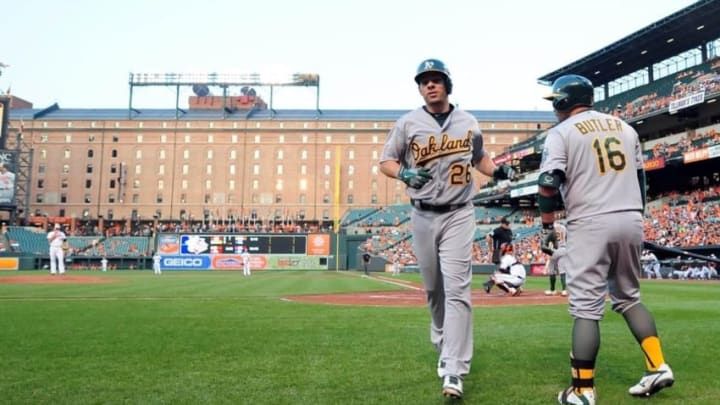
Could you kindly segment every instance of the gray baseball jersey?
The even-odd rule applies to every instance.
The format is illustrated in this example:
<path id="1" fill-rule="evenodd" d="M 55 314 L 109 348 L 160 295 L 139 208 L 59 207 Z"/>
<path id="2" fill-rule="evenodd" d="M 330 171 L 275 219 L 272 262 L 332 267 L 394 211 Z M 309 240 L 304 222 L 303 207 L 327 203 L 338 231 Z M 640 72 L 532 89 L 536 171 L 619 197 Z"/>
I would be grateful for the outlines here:
<path id="1" fill-rule="evenodd" d="M 573 116 L 549 130 L 544 147 L 540 174 L 557 168 L 566 174 L 567 179 L 561 188 L 566 209 L 567 220 L 570 221 L 599 214 L 630 210 L 642 211 L 642 200 L 639 191 L 639 185 L 636 171 L 643 167 L 641 144 L 635 130 L 625 122 L 615 117 L 591 110 Z"/>
<path id="2" fill-rule="evenodd" d="M 457 204 L 470 201 L 474 193 L 474 185 L 471 170 L 474 164 L 484 157 L 483 142 L 477 120 L 470 114 L 456 108 L 450 113 L 443 126 L 439 127 L 434 118 L 421 107 L 402 116 L 395 124 L 389 134 L 382 153 L 381 162 L 390 160 L 399 161 L 403 167 L 414 168 L 422 167 L 430 171 L 433 179 L 421 189 L 407 188 L 407 193 L 410 198 L 434 205 Z"/>
<path id="3" fill-rule="evenodd" d="M 591 110 L 571 116 L 550 130 L 546 138 L 540 170 L 541 174 L 554 169 L 564 171 L 566 179 L 561 188 L 565 205 L 568 231 L 571 235 L 567 241 L 567 278 L 570 295 L 569 312 L 577 318 L 598 320 L 603 318 L 606 292 L 610 295 L 614 310 L 621 313 L 634 305 L 639 299 L 639 285 L 638 278 L 643 235 L 642 200 L 636 171 L 642 168 L 642 156 L 637 131 L 618 118 Z"/>
<path id="4" fill-rule="evenodd" d="M 384 146 L 381 162 L 398 161 L 402 166 L 410 168 L 426 168 L 433 178 L 420 189 L 406 187 L 408 197 L 431 206 L 446 206 L 459 205 L 453 210 L 437 210 L 414 207 L 411 217 L 413 228 L 413 246 L 421 272 L 431 315 L 430 340 L 439 352 L 438 376 L 451 375 L 464 376 L 469 372 L 473 351 L 472 306 L 471 295 L 472 269 L 471 262 L 475 225 L 474 209 L 471 204 L 461 205 L 470 201 L 474 192 L 472 168 L 484 155 L 482 138 L 476 119 L 467 112 L 454 108 L 440 126 L 433 116 L 421 107 L 400 117 L 390 132 Z"/>

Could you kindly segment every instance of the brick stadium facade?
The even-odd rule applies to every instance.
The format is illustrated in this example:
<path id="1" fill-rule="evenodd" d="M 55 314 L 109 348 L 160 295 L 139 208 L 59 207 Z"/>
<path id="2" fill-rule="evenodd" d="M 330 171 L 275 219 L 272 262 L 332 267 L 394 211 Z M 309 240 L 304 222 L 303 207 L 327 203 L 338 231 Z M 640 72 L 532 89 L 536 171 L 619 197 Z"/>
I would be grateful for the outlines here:
<path id="1" fill-rule="evenodd" d="M 258 219 L 283 218 L 323 221 L 333 220 L 336 178 L 339 183 L 339 211 L 341 215 L 350 208 L 375 207 L 406 202 L 403 184 L 379 174 L 377 165 L 387 133 L 403 111 L 369 110 L 317 111 L 313 110 L 273 111 L 267 110 L 223 116 L 207 106 L 220 103 L 190 101 L 190 109 L 178 118 L 174 109 L 145 111 L 76 109 L 12 109 L 10 115 L 11 127 L 7 148 L 33 150 L 28 192 L 29 212 L 19 212 L 19 219 L 40 216 L 92 219 L 102 217 L 109 220 L 159 218 L 163 220 L 249 218 L 254 216 Z M 551 112 L 523 111 L 471 111 L 477 118 L 485 136 L 486 147 L 493 156 L 549 127 L 555 120 Z M 22 125 L 22 141 L 17 135 Z"/>

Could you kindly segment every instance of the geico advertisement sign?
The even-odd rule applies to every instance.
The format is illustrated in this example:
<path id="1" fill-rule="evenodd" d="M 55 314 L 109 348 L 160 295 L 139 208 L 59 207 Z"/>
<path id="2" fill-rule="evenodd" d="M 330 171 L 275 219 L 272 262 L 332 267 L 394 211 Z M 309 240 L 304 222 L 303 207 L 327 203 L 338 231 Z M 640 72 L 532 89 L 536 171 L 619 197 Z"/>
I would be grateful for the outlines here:
<path id="1" fill-rule="evenodd" d="M 161 260 L 161 269 L 187 269 L 202 270 L 210 268 L 210 258 L 207 256 L 164 256 Z"/>

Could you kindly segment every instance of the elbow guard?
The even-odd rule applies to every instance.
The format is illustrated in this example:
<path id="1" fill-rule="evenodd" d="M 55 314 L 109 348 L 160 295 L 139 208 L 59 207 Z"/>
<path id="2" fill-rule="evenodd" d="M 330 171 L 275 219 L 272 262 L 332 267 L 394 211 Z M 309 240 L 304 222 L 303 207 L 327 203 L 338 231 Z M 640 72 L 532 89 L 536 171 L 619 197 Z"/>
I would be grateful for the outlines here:
<path id="1" fill-rule="evenodd" d="M 538 186 L 552 189 L 558 191 L 560 186 L 566 179 L 564 171 L 554 169 L 540 174 L 538 178 Z M 539 192 L 537 199 L 538 207 L 541 213 L 551 213 L 562 209 L 563 205 L 561 197 L 559 192 L 557 192 L 552 196 L 546 196 Z"/>
<path id="2" fill-rule="evenodd" d="M 561 184 L 565 181 L 566 177 L 564 172 L 560 170 L 556 169 L 541 173 L 538 178 L 538 186 L 542 187 L 546 187 L 558 190 Z"/>

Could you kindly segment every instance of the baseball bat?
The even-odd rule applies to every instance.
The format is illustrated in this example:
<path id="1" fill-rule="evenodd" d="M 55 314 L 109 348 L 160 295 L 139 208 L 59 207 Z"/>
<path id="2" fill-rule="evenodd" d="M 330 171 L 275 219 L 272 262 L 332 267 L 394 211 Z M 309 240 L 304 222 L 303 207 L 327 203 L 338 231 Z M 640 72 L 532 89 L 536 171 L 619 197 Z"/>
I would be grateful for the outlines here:
<path id="1" fill-rule="evenodd" d="M 720 263 L 720 259 L 700 254 L 689 252 L 681 249 L 659 245 L 653 242 L 647 241 L 643 241 L 643 247 L 648 250 L 669 253 L 674 255 L 685 256 L 695 258 L 704 261 L 709 261 L 717 263 Z"/>

